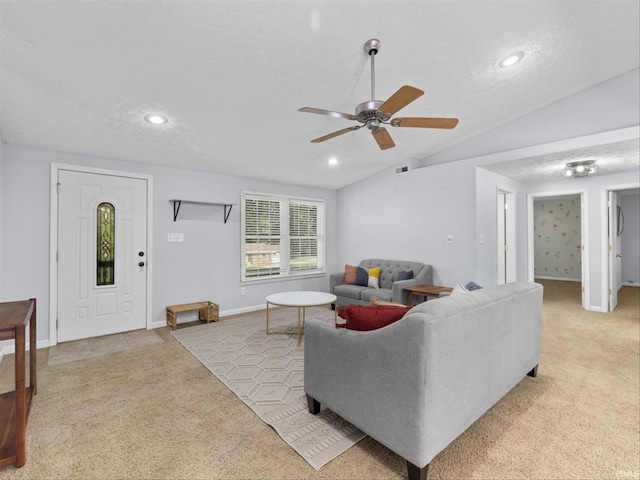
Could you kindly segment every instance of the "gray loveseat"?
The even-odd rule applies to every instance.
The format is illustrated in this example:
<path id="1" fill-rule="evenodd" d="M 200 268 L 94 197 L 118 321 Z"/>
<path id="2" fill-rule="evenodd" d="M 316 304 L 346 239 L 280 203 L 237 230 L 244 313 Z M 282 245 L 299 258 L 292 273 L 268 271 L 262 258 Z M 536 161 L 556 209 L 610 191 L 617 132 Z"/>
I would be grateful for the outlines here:
<path id="1" fill-rule="evenodd" d="M 304 386 L 311 414 L 318 413 L 322 404 L 406 460 L 410 479 L 426 479 L 428 465 L 437 454 L 445 448 L 526 376 L 536 376 L 541 351 L 542 285 L 530 282 L 517 282 L 499 286 L 457 294 L 419 304 L 394 323 L 373 331 L 343 330 L 319 320 L 308 319 L 305 325 L 304 366 Z"/>
<path id="2" fill-rule="evenodd" d="M 364 259 L 357 266 L 368 267 L 381 267 L 378 289 L 355 285 L 345 285 L 345 272 L 330 274 L 330 292 L 337 296 L 336 303 L 341 306 L 352 304 L 366 305 L 371 303 L 371 297 L 375 296 L 383 300 L 406 304 L 408 293 L 403 290 L 406 286 L 417 285 L 429 285 L 433 284 L 432 266 L 417 262 L 379 259 Z M 398 275 L 403 272 L 412 271 L 414 275 L 412 279 L 398 281 Z"/>

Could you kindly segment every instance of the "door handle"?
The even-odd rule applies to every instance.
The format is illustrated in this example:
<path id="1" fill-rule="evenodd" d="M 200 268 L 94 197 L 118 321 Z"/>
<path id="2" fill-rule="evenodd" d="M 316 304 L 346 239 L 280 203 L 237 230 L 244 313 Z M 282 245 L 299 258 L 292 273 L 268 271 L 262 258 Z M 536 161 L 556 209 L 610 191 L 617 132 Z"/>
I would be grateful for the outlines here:
<path id="1" fill-rule="evenodd" d="M 140 267 L 142 267 L 146 264 L 145 263 L 141 261 L 141 262 L 138 263 L 139 268 Z"/>
<path id="2" fill-rule="evenodd" d="M 616 256 L 616 258 L 622 258 L 622 254 L 621 253 L 617 253 Z"/>

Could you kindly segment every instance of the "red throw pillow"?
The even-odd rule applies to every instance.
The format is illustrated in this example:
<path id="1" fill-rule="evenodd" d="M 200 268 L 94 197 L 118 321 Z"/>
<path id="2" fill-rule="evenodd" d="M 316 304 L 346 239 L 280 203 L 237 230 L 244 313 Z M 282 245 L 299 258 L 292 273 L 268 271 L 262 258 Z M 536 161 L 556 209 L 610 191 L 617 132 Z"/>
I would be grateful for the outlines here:
<path id="1" fill-rule="evenodd" d="M 359 305 L 351 304 L 339 310 L 338 315 L 346 321 L 345 328 L 360 331 L 368 331 L 378 329 L 393 323 L 403 317 L 404 315 L 411 307 L 399 305 Z"/>

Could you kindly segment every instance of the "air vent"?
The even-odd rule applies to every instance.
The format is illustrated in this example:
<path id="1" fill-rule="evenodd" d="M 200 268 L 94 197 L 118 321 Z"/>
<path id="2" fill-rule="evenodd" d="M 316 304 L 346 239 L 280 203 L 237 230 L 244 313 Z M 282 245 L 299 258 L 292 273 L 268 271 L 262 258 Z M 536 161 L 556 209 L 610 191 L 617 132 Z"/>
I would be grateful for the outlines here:
<path id="1" fill-rule="evenodd" d="M 407 166 L 404 166 L 396 168 L 395 172 L 396 174 L 400 174 L 405 173 L 409 171 L 409 167 Z"/>

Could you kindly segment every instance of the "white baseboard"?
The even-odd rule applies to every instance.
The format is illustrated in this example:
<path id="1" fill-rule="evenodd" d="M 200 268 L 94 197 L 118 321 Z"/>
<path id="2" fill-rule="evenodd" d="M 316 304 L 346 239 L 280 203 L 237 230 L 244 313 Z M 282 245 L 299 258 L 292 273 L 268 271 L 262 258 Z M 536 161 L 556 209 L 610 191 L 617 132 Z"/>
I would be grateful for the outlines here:
<path id="1" fill-rule="evenodd" d="M 7 343 L 0 348 L 0 362 L 1 362 L 5 354 L 15 354 L 15 345 L 13 340 L 5 342 Z M 49 339 L 36 342 L 36 349 L 48 348 L 50 345 Z M 26 347 L 26 351 L 30 351 L 30 344 L 27 339 Z"/>
<path id="2" fill-rule="evenodd" d="M 260 305 L 245 307 L 237 309 L 222 311 L 220 313 L 220 318 L 263 310 L 267 308 L 266 307 L 265 303 Z M 181 316 L 182 321 L 178 321 L 178 325 L 182 323 L 188 323 L 197 320 L 195 312 L 193 315 L 185 314 Z M 153 329 L 162 327 L 167 326 L 166 321 L 161 321 L 159 322 L 153 322 L 149 329 Z"/>
<path id="3" fill-rule="evenodd" d="M 535 276 L 535 279 L 547 280 L 568 281 L 575 282 L 579 282 L 583 281 L 581 279 L 569 278 L 559 277 L 539 276 Z"/>
<path id="4" fill-rule="evenodd" d="M 588 311 L 592 311 L 602 313 L 607 313 L 607 309 L 599 306 L 586 306 L 585 305 L 584 310 Z"/>
<path id="5" fill-rule="evenodd" d="M 630 282 L 624 282 L 620 285 L 624 286 L 639 287 L 640 287 L 640 283 Z"/>
<path id="6" fill-rule="evenodd" d="M 220 312 L 220 318 L 224 317 L 257 311 L 265 310 L 266 306 L 264 304 L 247 307 Z M 12 340 L 8 340 L 4 342 L 0 342 L 0 362 L 1 362 L 5 354 L 11 354 L 15 353 L 15 346 Z M 50 342 L 49 339 L 37 341 L 36 348 L 38 349 L 51 347 Z M 163 327 L 167 325 L 165 320 L 160 322 L 153 322 L 149 328 L 152 329 Z M 28 341 L 26 345 L 26 351 L 30 350 Z M 3 346 L 2 343 L 6 343 Z"/>
<path id="7" fill-rule="evenodd" d="M 253 312 L 255 311 L 266 310 L 266 304 L 261 304 L 261 305 L 245 307 L 240 309 L 228 310 L 220 313 L 221 318 L 222 317 L 235 315 Z"/>

